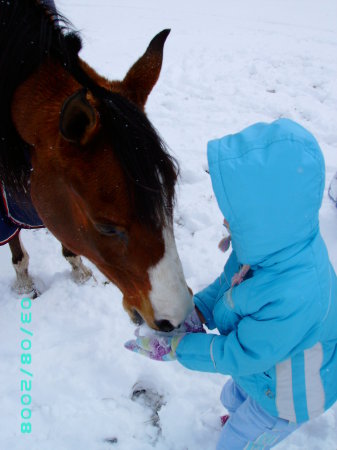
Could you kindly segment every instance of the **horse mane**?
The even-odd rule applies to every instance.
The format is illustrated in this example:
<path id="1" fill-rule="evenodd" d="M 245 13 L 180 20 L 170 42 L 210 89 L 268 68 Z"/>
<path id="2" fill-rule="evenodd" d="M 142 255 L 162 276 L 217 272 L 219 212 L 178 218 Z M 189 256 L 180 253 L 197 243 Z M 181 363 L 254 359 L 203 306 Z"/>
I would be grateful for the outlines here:
<path id="1" fill-rule="evenodd" d="M 68 20 L 51 7 L 45 6 L 41 0 L 10 0 L 0 2 L 1 13 L 0 34 L 0 180 L 14 191 L 29 190 L 30 164 L 30 146 L 21 138 L 16 130 L 11 117 L 11 103 L 16 88 L 26 80 L 46 59 L 51 58 L 60 62 L 63 68 L 67 71 L 84 87 L 90 90 L 99 101 L 102 125 L 113 146 L 114 152 L 133 187 L 129 186 L 130 196 L 134 201 L 134 210 L 136 218 L 143 223 L 157 226 L 162 224 L 166 218 L 171 216 L 174 197 L 174 187 L 178 172 L 177 162 L 168 153 L 162 140 L 145 115 L 135 104 L 118 94 L 113 93 L 98 85 L 84 69 L 78 56 L 82 46 L 81 39 Z"/>

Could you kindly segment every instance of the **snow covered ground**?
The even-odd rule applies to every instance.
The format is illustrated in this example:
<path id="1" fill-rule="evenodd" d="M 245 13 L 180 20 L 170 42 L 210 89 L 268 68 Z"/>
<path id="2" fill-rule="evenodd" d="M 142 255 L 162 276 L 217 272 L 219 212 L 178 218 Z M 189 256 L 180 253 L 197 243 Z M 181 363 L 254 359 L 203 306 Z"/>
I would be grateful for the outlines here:
<path id="1" fill-rule="evenodd" d="M 101 73 L 111 78 L 122 78 L 129 67 L 143 52 L 154 35 L 165 28 L 173 28 L 167 41 L 161 77 L 149 99 L 147 109 L 148 115 L 179 161 L 181 168 L 175 215 L 175 229 L 178 247 L 188 284 L 196 291 L 212 281 L 225 264 L 224 256 L 216 248 L 222 233 L 221 216 L 217 208 L 206 169 L 206 141 L 236 131 L 256 121 L 271 121 L 280 117 L 288 117 L 298 121 L 314 133 L 321 145 L 326 159 L 326 187 L 337 169 L 337 0 L 208 0 L 172 0 L 165 2 L 153 0 L 55 0 L 61 11 L 81 30 L 84 41 L 82 57 Z M 122 344 L 131 338 L 134 328 L 122 308 L 120 292 L 111 284 L 104 284 L 104 277 L 93 267 L 96 280 L 79 287 L 71 281 L 69 267 L 61 255 L 60 244 L 45 230 L 22 232 L 23 240 L 31 257 L 31 272 L 44 294 L 32 305 L 32 394 L 33 401 L 32 434 L 20 433 L 20 341 L 20 299 L 9 289 L 14 277 L 8 246 L 0 248 L 0 431 L 0 450 L 106 450 L 114 448 L 124 450 L 213 450 L 220 430 L 219 417 L 224 411 L 217 397 L 227 377 L 188 371 L 177 363 L 156 363 L 126 351 Z M 337 450 L 337 405 L 321 417 L 306 425 L 277 447 L 281 450 Z M 321 214 L 321 229 L 327 243 L 332 262 L 337 270 L 337 211 L 325 192 Z M 130 399 L 133 386 L 139 380 L 152 385 L 163 397 L 163 405 L 159 412 L 159 428 L 151 423 L 152 410 L 144 403 Z"/>

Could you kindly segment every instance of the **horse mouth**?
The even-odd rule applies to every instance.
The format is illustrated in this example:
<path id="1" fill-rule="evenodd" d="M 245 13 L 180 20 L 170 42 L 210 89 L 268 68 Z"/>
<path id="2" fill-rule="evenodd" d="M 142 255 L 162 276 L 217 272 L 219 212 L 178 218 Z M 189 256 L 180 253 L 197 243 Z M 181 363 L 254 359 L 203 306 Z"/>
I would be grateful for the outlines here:
<path id="1" fill-rule="evenodd" d="M 133 323 L 139 326 L 143 324 L 144 323 L 144 319 L 142 317 L 138 312 L 137 310 L 133 309 L 132 314 L 132 315 L 131 319 Z"/>

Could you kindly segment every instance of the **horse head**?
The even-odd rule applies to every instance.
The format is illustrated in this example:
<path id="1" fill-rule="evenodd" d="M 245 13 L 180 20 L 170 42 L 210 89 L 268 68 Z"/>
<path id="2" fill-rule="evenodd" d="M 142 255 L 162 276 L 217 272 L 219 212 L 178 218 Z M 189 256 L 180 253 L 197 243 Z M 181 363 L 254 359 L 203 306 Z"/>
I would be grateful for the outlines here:
<path id="1" fill-rule="evenodd" d="M 164 30 L 153 39 L 144 54 L 131 68 L 122 81 L 110 81 L 100 76 L 82 60 L 78 59 L 78 72 L 91 83 L 82 83 L 80 75 L 76 77 L 54 57 L 48 57 L 15 91 L 12 102 L 12 116 L 15 127 L 22 139 L 29 145 L 32 170 L 30 179 L 31 195 L 35 207 L 47 228 L 72 252 L 88 257 L 123 293 L 123 305 L 134 322 L 145 320 L 151 328 L 169 331 L 180 324 L 192 308 L 192 297 L 184 277 L 174 238 L 173 223 L 174 188 L 177 177 L 177 165 L 144 113 L 145 103 L 160 74 L 164 44 L 170 30 Z"/>

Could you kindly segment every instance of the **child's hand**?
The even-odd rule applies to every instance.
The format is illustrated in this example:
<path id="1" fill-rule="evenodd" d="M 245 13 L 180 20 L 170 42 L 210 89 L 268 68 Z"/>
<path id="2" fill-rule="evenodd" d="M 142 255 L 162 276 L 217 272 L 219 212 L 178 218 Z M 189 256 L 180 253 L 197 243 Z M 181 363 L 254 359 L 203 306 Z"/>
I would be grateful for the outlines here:
<path id="1" fill-rule="evenodd" d="M 197 313 L 196 309 L 193 309 L 192 313 L 188 316 L 187 317 L 180 327 L 176 330 L 174 330 L 178 333 L 205 333 L 205 331 L 203 327 L 203 324 L 198 313 Z"/>
<path id="2" fill-rule="evenodd" d="M 137 339 L 128 341 L 124 344 L 127 349 L 155 360 L 164 361 L 171 361 L 176 359 L 176 349 L 181 339 L 188 333 L 205 333 L 203 325 L 195 308 L 189 316 L 188 316 L 179 328 L 174 330 L 170 333 L 155 332 L 152 330 L 145 331 L 144 327 L 138 327 L 135 331 L 135 335 Z M 141 332 L 147 334 L 141 336 Z"/>
<path id="3" fill-rule="evenodd" d="M 136 340 L 131 340 L 125 343 L 124 345 L 127 349 L 145 356 L 152 359 L 159 361 L 172 361 L 176 359 L 176 350 L 180 341 L 186 335 L 181 333 L 176 335 L 170 336 L 156 335 L 156 334 L 148 336 L 138 336 Z"/>

